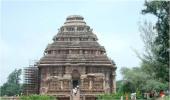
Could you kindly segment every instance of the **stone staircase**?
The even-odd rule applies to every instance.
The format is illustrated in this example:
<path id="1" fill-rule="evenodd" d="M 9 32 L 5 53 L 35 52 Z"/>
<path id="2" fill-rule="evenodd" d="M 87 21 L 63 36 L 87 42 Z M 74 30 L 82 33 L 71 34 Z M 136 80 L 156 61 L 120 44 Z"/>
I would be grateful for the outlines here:
<path id="1" fill-rule="evenodd" d="M 72 94 L 72 100 L 80 100 L 80 91 L 78 90 L 76 95 Z"/>

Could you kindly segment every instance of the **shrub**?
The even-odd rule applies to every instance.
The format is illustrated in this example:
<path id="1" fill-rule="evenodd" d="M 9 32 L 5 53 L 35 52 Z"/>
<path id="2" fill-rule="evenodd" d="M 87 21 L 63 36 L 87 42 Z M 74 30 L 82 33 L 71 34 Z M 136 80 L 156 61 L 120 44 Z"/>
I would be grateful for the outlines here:
<path id="1" fill-rule="evenodd" d="M 22 96 L 21 95 L 20 100 L 58 100 L 56 98 L 52 96 L 42 95 L 32 95 L 28 96 Z"/>
<path id="2" fill-rule="evenodd" d="M 115 94 L 102 94 L 97 96 L 97 100 L 120 100 L 120 99 L 122 95 L 124 100 L 126 99 L 126 95 L 127 95 L 129 100 L 130 100 L 130 94 L 117 93 Z"/>

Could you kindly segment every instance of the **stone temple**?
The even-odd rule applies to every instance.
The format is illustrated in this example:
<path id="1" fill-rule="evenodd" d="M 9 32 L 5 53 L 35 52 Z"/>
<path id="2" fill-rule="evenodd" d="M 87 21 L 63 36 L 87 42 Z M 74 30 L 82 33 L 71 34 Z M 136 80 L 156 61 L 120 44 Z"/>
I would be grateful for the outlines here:
<path id="1" fill-rule="evenodd" d="M 48 44 L 44 52 L 44 56 L 36 63 L 35 67 L 30 67 L 25 70 L 26 74 L 25 76 L 26 84 L 31 84 L 33 86 L 27 85 L 27 92 L 34 93 L 50 95 L 56 96 L 60 100 L 96 100 L 96 96 L 103 93 L 112 93 L 116 92 L 115 76 L 115 72 L 116 68 L 114 61 L 109 58 L 106 54 L 105 48 L 97 42 L 98 38 L 93 32 L 91 28 L 87 25 L 82 16 L 76 15 L 71 15 L 66 18 L 64 25 L 60 27 L 57 34 L 53 38 L 53 42 L 50 44 Z M 76 92 L 76 96 L 72 91 L 74 87 L 79 87 Z M 35 90 L 29 90 L 30 88 Z"/>

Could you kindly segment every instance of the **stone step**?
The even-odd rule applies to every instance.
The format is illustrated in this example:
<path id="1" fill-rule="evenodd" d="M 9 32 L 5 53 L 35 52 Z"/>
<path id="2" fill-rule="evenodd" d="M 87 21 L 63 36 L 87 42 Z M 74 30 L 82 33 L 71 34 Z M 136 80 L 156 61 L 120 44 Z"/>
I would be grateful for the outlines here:
<path id="1" fill-rule="evenodd" d="M 76 95 L 73 94 L 73 100 L 80 100 L 80 92 L 78 90 Z"/>

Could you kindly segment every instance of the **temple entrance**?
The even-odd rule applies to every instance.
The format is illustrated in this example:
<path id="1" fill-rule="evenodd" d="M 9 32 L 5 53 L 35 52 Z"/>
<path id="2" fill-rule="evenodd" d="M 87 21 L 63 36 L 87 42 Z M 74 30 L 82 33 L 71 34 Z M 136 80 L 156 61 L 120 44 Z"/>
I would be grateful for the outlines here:
<path id="1" fill-rule="evenodd" d="M 73 70 L 72 75 L 72 88 L 74 88 L 80 85 L 80 72 L 79 74 L 78 70 Z"/>
<path id="2" fill-rule="evenodd" d="M 79 85 L 79 80 L 73 80 L 73 84 L 72 82 L 73 86 L 73 88 L 74 88 Z"/>

